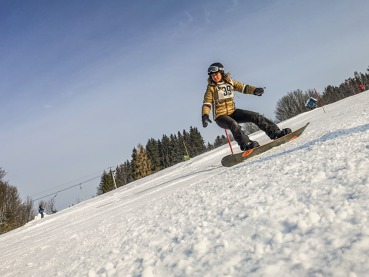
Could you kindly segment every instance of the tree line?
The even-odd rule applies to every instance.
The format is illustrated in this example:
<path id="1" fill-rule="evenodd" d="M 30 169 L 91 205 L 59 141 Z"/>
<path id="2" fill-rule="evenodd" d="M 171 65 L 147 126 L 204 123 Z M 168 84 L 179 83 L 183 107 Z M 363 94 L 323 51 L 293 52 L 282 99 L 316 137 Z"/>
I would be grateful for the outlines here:
<path id="1" fill-rule="evenodd" d="M 217 136 L 213 144 L 208 143 L 206 146 L 204 140 L 197 128 L 191 126 L 189 132 L 183 129 L 182 133 L 178 131 L 177 134 L 163 135 L 161 139 L 150 138 L 145 145 L 139 144 L 132 151 L 131 160 L 128 160 L 116 167 L 115 170 L 104 171 L 101 178 L 100 183 L 97 189 L 97 196 L 125 185 L 129 183 L 142 178 L 179 163 L 225 144 L 227 140 L 225 136 Z"/>
<path id="2" fill-rule="evenodd" d="M 35 218 L 36 214 L 34 203 L 31 197 L 27 197 L 24 203 L 21 198 L 17 188 L 9 184 L 5 179 L 6 172 L 0 166 L 0 234 L 2 234 L 22 226 Z M 39 207 L 42 207 L 47 215 L 58 212 L 55 207 L 55 197 L 47 201 L 41 200 L 39 203 Z"/>
<path id="3" fill-rule="evenodd" d="M 11 186 L 8 182 L 4 180 L 6 174 L 4 170 L 0 166 L 0 234 L 2 234 L 22 226 L 34 218 L 35 214 L 33 206 L 33 202 L 31 198 L 27 197 L 26 201 L 22 202 L 18 191 L 15 186 Z"/>
<path id="4" fill-rule="evenodd" d="M 321 106 L 332 103 L 361 92 L 360 84 L 365 89 L 369 89 L 369 66 L 367 69 L 367 73 L 362 73 L 354 72 L 354 77 L 348 78 L 338 86 L 334 86 L 330 85 L 325 88 L 321 94 L 312 89 L 310 89 L 304 92 L 299 89 L 288 93 L 280 99 L 277 103 L 275 112 L 275 116 L 278 122 L 286 120 L 293 117 L 306 111 L 305 104 L 310 97 L 317 98 L 318 102 L 318 106 Z"/>
<path id="5" fill-rule="evenodd" d="M 204 140 L 197 128 L 190 127 L 189 133 L 185 130 L 176 134 L 167 135 L 163 135 L 161 139 L 149 139 L 145 146 L 138 144 L 132 151 L 131 159 L 126 161 L 115 168 L 108 171 L 104 171 L 101 177 L 99 185 L 97 189 L 97 195 L 99 195 L 159 171 L 218 147 L 227 143 L 227 138 L 223 135 L 216 138 L 213 144 L 209 143 L 205 144 Z M 362 85 L 367 89 L 369 88 L 369 66 L 366 73 L 359 73 L 355 72 L 353 77 L 347 79 L 338 86 L 328 85 L 321 94 L 312 89 L 308 90 L 304 92 L 298 89 L 288 93 L 277 102 L 275 113 L 276 121 L 280 122 L 288 119 L 307 111 L 305 104 L 310 97 L 318 98 L 318 106 L 326 105 L 356 94 L 360 92 L 359 86 Z M 34 202 L 29 196 L 24 202 L 20 197 L 19 193 L 16 187 L 9 184 L 5 179 L 6 172 L 0 167 L 0 234 L 10 231 L 23 225 L 34 218 L 36 214 L 34 206 Z M 41 201 L 38 205 L 44 207 L 46 214 L 56 213 L 54 197 L 48 201 Z M 259 130 L 254 124 L 243 124 L 243 130 L 248 134 Z"/>

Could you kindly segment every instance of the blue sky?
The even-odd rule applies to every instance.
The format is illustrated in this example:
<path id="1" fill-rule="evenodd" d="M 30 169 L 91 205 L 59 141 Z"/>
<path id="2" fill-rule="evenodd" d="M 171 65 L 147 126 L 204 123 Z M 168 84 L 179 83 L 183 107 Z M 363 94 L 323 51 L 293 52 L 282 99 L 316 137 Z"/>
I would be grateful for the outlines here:
<path id="1" fill-rule="evenodd" d="M 1 101 L 0 118 L 0 165 L 7 173 L 6 179 L 19 190 L 24 199 L 28 194 L 34 198 L 100 175 L 104 169 L 117 165 L 131 158 L 132 149 L 139 143 L 145 144 L 149 138 L 161 139 L 162 135 L 176 133 L 191 126 L 198 127 L 206 141 L 213 142 L 215 137 L 225 132 L 212 123 L 207 129 L 202 129 L 200 112 L 206 84 L 208 64 L 221 61 L 236 80 L 249 84 L 266 87 L 266 93 L 261 97 L 238 94 L 235 99 L 237 107 L 257 111 L 273 119 L 277 101 L 288 92 L 298 89 L 305 90 L 315 88 L 320 92 L 328 85 L 338 85 L 356 71 L 365 72 L 369 65 L 369 37 L 367 27 L 369 8 L 366 0 L 340 1 L 297 1 L 289 0 L 271 1 L 228 1 L 224 0 L 182 1 L 167 0 L 153 1 L 0 1 L 0 89 Z M 58 194 L 55 202 L 61 207 L 75 203 L 79 189 Z M 83 199 L 95 194 L 99 179 L 82 185 Z"/>

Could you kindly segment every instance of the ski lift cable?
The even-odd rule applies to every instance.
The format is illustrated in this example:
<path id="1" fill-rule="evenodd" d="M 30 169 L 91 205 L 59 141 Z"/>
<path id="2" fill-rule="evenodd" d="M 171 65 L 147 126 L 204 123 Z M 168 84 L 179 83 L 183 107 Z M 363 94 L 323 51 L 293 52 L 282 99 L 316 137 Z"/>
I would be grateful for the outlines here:
<path id="1" fill-rule="evenodd" d="M 82 176 L 84 177 L 77 178 L 68 182 L 65 183 L 48 189 L 38 192 L 33 195 L 33 197 L 35 197 L 39 195 L 41 195 L 50 191 L 52 191 L 58 188 L 63 187 L 66 185 L 71 184 L 69 183 L 74 183 L 78 180 L 84 178 L 85 178 L 92 175 L 92 174 L 95 175 L 96 173 L 97 172 L 93 173 L 92 173 L 88 175 Z M 106 167 L 108 168 L 104 168 L 103 170 L 106 170 L 112 167 Z M 86 181 L 81 182 L 83 183 Z M 81 183 L 80 181 L 79 183 Z"/>
<path id="2" fill-rule="evenodd" d="M 60 192 L 65 191 L 74 187 L 78 186 L 82 187 L 80 186 L 84 183 L 86 183 L 101 177 L 100 175 L 95 177 L 79 183 L 68 187 L 58 191 L 52 193 L 38 198 L 37 199 L 33 199 L 33 201 L 36 201 L 47 197 L 55 194 L 56 195 Z"/>

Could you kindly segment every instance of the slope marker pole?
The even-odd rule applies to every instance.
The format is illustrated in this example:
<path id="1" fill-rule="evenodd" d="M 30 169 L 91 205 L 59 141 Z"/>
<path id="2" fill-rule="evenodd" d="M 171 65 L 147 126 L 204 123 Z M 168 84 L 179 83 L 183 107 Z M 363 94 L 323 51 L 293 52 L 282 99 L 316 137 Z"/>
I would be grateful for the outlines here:
<path id="1" fill-rule="evenodd" d="M 227 129 L 224 129 L 226 134 L 227 139 L 231 152 L 232 155 L 234 155 L 233 149 L 231 143 L 230 138 L 228 134 Z"/>
<path id="2" fill-rule="evenodd" d="M 316 89 L 314 89 L 316 96 L 320 102 L 322 108 L 324 112 L 325 114 L 326 112 L 324 108 L 324 103 L 322 99 L 318 93 L 317 93 Z"/>

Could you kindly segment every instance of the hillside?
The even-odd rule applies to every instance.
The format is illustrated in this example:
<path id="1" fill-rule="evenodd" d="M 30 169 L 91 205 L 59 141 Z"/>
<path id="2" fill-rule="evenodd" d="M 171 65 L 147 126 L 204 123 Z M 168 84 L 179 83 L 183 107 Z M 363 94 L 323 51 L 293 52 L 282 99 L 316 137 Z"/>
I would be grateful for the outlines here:
<path id="1" fill-rule="evenodd" d="M 279 147 L 232 168 L 225 168 L 220 165 L 221 158 L 230 152 L 227 145 L 137 181 L 111 192 L 82 203 L 40 220 L 35 220 L 20 228 L 0 236 L 0 276 L 240 276 L 368 276 L 369 268 L 369 91 L 330 105 L 302 114 L 279 125 L 295 129 L 310 121 L 304 134 L 297 140 Z M 269 140 L 259 131 L 251 137 L 262 143 Z"/>

